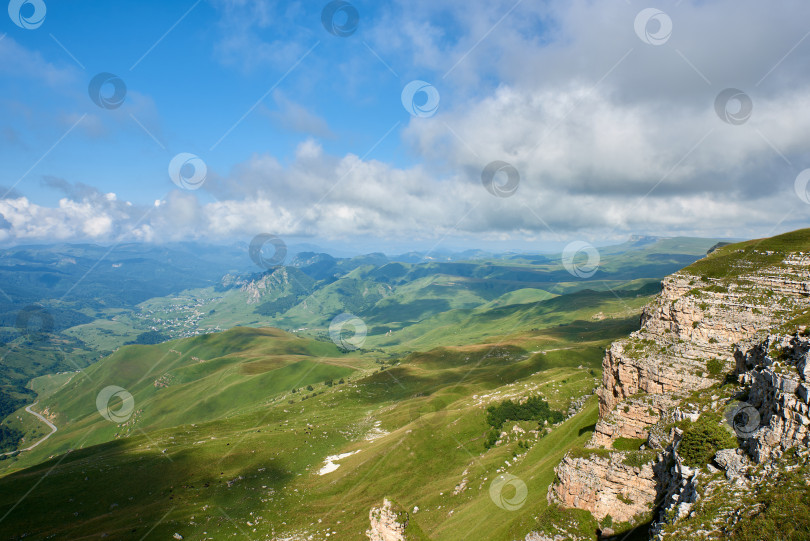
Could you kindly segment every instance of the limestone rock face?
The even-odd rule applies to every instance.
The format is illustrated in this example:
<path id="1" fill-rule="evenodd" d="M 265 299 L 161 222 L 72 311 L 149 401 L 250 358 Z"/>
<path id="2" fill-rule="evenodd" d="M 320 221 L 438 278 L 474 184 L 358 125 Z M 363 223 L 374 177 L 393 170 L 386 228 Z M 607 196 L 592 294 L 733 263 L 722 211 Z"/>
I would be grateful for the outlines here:
<path id="1" fill-rule="evenodd" d="M 388 499 L 384 499 L 383 505 L 378 508 L 372 508 L 369 513 L 370 527 L 365 533 L 370 541 L 406 541 L 405 532 L 408 523 L 407 514 L 403 521 L 394 509 L 392 504 Z"/>
<path id="2" fill-rule="evenodd" d="M 759 363 L 738 376 L 742 385 L 750 385 L 749 395 L 746 402 L 752 410 L 746 414 L 744 431 L 750 431 L 750 438 L 745 439 L 744 446 L 756 462 L 761 463 L 797 445 L 806 446 L 810 443 L 810 382 L 804 370 L 810 345 L 810 339 L 799 336 L 784 338 L 770 336 L 764 343 L 757 344 L 741 356 L 749 360 L 759 358 Z M 782 361 L 776 361 L 767 355 L 756 355 L 774 344 L 781 353 Z"/>
<path id="3" fill-rule="evenodd" d="M 626 521 L 651 510 L 650 504 L 656 496 L 656 485 L 652 465 L 648 463 L 639 468 L 623 463 L 628 453 L 613 453 L 608 457 L 594 455 L 583 458 L 573 458 L 567 455 L 555 470 L 560 482 L 551 486 L 550 499 L 561 502 L 565 506 L 586 509 L 592 512 L 595 517 L 600 520 L 609 515 L 616 521 Z"/>
<path id="4" fill-rule="evenodd" d="M 603 382 L 597 393 L 600 401 L 600 418 L 586 447 L 595 450 L 589 457 L 567 455 L 556 469 L 558 479 L 549 489 L 549 500 L 589 511 L 600 521 L 609 513 L 614 520 L 625 521 L 656 506 L 668 512 L 666 521 L 689 515 L 703 474 L 682 464 L 676 448 L 682 433 L 672 423 L 689 419 L 694 422 L 702 413 L 722 411 L 732 396 L 712 396 L 715 390 L 700 394 L 734 373 L 742 386 L 750 389 L 745 406 L 755 423 L 743 414 L 744 432 L 737 432 L 741 448 L 719 452 L 714 460 L 730 481 L 740 482 L 752 461 L 761 463 L 795 445 L 810 446 L 810 338 L 772 334 L 799 314 L 810 313 L 810 256 L 799 253 L 786 254 L 780 262 L 772 252 L 755 253 L 775 263 L 758 266 L 739 261 L 734 279 L 706 278 L 682 271 L 664 279 L 661 293 L 643 310 L 640 330 L 608 347 L 603 360 Z M 656 458 L 639 468 L 627 467 L 623 462 L 623 452 L 611 450 L 618 437 L 646 440 L 646 448 L 658 451 Z M 774 351 L 779 351 L 779 360 L 773 360 Z"/>
<path id="5" fill-rule="evenodd" d="M 748 457 L 737 449 L 724 449 L 717 452 L 714 460 L 720 467 L 726 471 L 726 477 L 732 479 L 741 477 L 746 471 L 750 464 Z"/>

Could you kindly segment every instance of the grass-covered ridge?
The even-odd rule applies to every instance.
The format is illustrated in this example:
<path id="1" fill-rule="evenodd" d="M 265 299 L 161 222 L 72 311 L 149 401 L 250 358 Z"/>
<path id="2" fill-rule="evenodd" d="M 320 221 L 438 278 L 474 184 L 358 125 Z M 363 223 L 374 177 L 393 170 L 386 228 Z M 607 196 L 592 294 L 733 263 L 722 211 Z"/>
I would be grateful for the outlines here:
<path id="1" fill-rule="evenodd" d="M 66 382 L 41 381 L 42 407 L 48 407 L 60 429 L 46 447 L 0 463 L 14 474 L 0 478 L 0 517 L 34 486 L 38 505 L 19 504 L 2 523 L 4 530 L 39 538 L 58 532 L 74 539 L 105 533 L 117 539 L 139 539 L 169 511 L 148 538 L 170 538 L 176 531 L 187 538 L 250 535 L 257 538 L 305 531 L 320 537 L 333 530 L 337 539 L 361 539 L 368 524 L 368 510 L 389 497 L 409 510 L 412 527 L 437 540 L 474 536 L 483 526 L 493 540 L 521 536 L 536 526 L 534 518 L 546 508 L 545 492 L 553 479 L 553 468 L 571 446 L 584 444 L 596 419 L 596 400 L 591 397 L 582 413 L 556 426 L 546 437 L 510 441 L 485 451 L 486 406 L 541 395 L 552 410 L 566 411 L 572 398 L 590 393 L 596 385 L 603 348 L 627 330 L 609 317 L 602 320 L 577 321 L 478 344 L 444 347 L 393 358 L 383 352 L 341 352 L 330 342 L 313 341 L 274 329 L 241 329 L 151 346 L 128 346 Z M 135 396 L 136 414 L 122 426 L 109 423 L 95 411 L 95 395 L 108 383 L 127 388 Z M 489 485 L 501 470 L 524 480 L 530 493 L 526 504 L 516 512 L 498 508 L 489 496 Z M 340 461 L 337 471 L 319 476 L 326 456 L 360 451 Z M 329 378 L 345 384 L 324 385 Z"/>
<path id="2" fill-rule="evenodd" d="M 704 254 L 708 241 L 668 238 L 634 247 L 606 247 L 600 274 L 592 281 L 575 280 L 554 258 L 523 256 L 478 261 L 403 263 L 371 258 L 349 268 L 313 255 L 310 264 L 259 275 L 254 281 L 146 301 L 141 307 L 185 333 L 186 323 L 212 329 L 246 321 L 249 326 L 157 344 L 125 346 L 82 372 L 32 382 L 42 411 L 60 428 L 44 446 L 0 462 L 0 531 L 30 538 L 64 538 L 164 539 L 178 533 L 187 539 L 256 538 L 365 539 L 369 510 L 389 498 L 412 529 L 436 541 L 464 538 L 518 539 L 561 514 L 592 534 L 592 520 L 548 506 L 546 497 L 556 466 L 567 451 L 585 446 L 597 420 L 597 399 L 590 395 L 598 384 L 605 347 L 637 328 L 640 310 L 658 290 L 658 279 Z M 332 316 L 345 311 L 354 312 L 368 324 L 367 343 L 358 351 L 340 351 L 325 333 Z M 135 406 L 132 416 L 119 424 L 106 421 L 96 409 L 95 397 L 110 384 L 131 392 Z M 526 485 L 528 496 L 519 509 L 507 510 L 489 493 L 494 479 L 503 474 L 513 475 Z M 109 322 L 72 328 L 73 335 L 109 345 L 122 329 Z M 647 451 L 618 451 L 632 463 L 648 461 Z M 506 434 L 488 448 L 485 443 L 492 430 L 491 419 Z M 27 427 L 25 415 L 14 421 L 31 436 L 42 427 Z M 120 314 L 115 323 L 126 327 L 128 315 Z M 38 505 L 28 505 L 28 490 Z"/>
<path id="3" fill-rule="evenodd" d="M 708 278 L 732 280 L 743 274 L 753 272 L 761 268 L 780 264 L 787 254 L 798 252 L 810 252 L 810 229 L 801 229 L 768 238 L 751 240 L 722 246 L 698 261 L 685 268 L 684 272 L 694 275 Z"/>

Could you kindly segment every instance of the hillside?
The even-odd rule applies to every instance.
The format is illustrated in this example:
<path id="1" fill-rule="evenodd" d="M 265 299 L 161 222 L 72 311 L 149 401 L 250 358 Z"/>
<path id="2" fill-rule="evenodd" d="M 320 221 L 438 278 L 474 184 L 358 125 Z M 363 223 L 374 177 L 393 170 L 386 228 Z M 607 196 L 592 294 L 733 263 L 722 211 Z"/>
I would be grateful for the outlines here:
<path id="1" fill-rule="evenodd" d="M 78 244 L 34 245 L 0 249 L 0 370 L 0 420 L 36 398 L 26 385 L 34 377 L 85 367 L 138 335 L 137 329 L 125 329 L 115 323 L 114 318 L 153 297 L 210 285 L 231 269 L 244 251 L 236 247 L 209 247 L 188 243 L 153 246 L 123 243 L 112 247 Z M 100 321 L 99 333 L 107 334 L 121 329 L 120 341 L 106 341 L 99 347 L 70 332 L 74 328 Z M 11 439 L 0 437 L 0 448 Z"/>
<path id="2" fill-rule="evenodd" d="M 341 352 L 330 342 L 314 341 L 277 330 L 242 328 L 150 346 L 128 346 L 63 382 L 36 380 L 42 395 L 36 407 L 60 428 L 43 446 L 0 462 L 8 473 L 0 479 L 0 531 L 6 537 L 88 539 L 104 534 L 117 539 L 168 538 L 177 533 L 187 538 L 220 538 L 233 535 L 260 538 L 364 539 L 370 510 L 388 497 L 414 511 L 412 524 L 436 539 L 454 539 L 488 527 L 494 540 L 525 534 L 545 505 L 545 492 L 553 477 L 553 467 L 570 446 L 583 444 L 594 424 L 597 405 L 593 396 L 603 347 L 632 329 L 639 311 L 627 316 L 629 305 L 613 306 L 592 296 L 552 325 L 464 346 L 446 346 L 400 356 L 378 351 Z M 538 427 L 537 421 L 508 422 L 496 446 L 485 446 L 488 432 L 486 406 L 529 396 L 542 396 L 553 410 L 563 412 L 564 422 Z M 506 470 L 526 481 L 532 500 L 518 511 L 499 510 L 490 497 L 490 483 Z M 114 396 L 107 411 L 122 418 L 109 422 L 97 410 L 97 395 L 110 384 L 124 389 L 133 396 L 131 406 Z M 647 297 L 633 298 L 639 307 Z"/>
<path id="3" fill-rule="evenodd" d="M 601 259 L 596 274 L 583 278 L 572 275 L 562 265 L 560 255 L 482 254 L 475 260 L 436 261 L 428 259 L 406 262 L 412 258 L 374 254 L 349 258 L 335 258 L 326 254 L 300 253 L 288 265 L 262 273 L 225 275 L 217 286 L 188 290 L 143 301 L 134 311 L 121 312 L 70 328 L 65 334 L 99 349 L 108 351 L 146 331 L 158 332 L 172 339 L 239 326 L 273 326 L 315 338 L 326 338 L 330 321 L 340 313 L 348 312 L 361 318 L 368 327 L 367 345 L 405 352 L 440 345 L 453 334 L 449 329 L 476 329 L 452 340 L 457 345 L 502 334 L 504 329 L 477 324 L 481 311 L 502 306 L 501 315 L 506 318 L 507 305 L 523 311 L 536 302 L 586 289 L 605 293 L 605 297 L 625 297 L 631 288 L 647 295 L 663 277 L 702 257 L 716 241 L 709 239 L 675 238 L 669 239 L 646 238 L 600 249 Z M 422 338 L 425 330 L 444 328 L 432 341 Z M 517 330 L 525 331 L 534 327 L 529 313 Z"/>
<path id="4" fill-rule="evenodd" d="M 603 360 L 603 382 L 598 392 L 600 416 L 594 432 L 584 447 L 568 453 L 556 469 L 557 479 L 548 497 L 564 506 L 589 511 L 607 535 L 635 530 L 662 539 L 710 538 L 715 539 L 806 539 L 810 534 L 810 502 L 806 488 L 808 477 L 808 374 L 805 363 L 810 346 L 806 329 L 810 314 L 810 229 L 722 247 L 701 260 L 664 280 L 662 293 L 644 309 L 640 330 L 610 346 Z M 553 538 L 553 529 L 541 529 L 536 539 Z"/>
<path id="5" fill-rule="evenodd" d="M 33 379 L 29 387 L 38 397 L 34 408 L 59 429 L 32 450 L 0 456 L 0 533 L 32 539 L 90 539 L 104 534 L 115 539 L 252 537 L 262 539 L 366 539 L 370 512 L 388 500 L 408 522 L 408 537 L 452 540 L 486 531 L 489 539 L 516 539 L 544 524 L 551 527 L 560 516 L 574 519 L 545 499 L 558 463 L 570 450 L 583 448 L 596 427 L 599 402 L 594 395 L 604 349 L 636 328 L 642 309 L 659 290 L 660 275 L 698 258 L 715 241 L 687 239 L 635 239 L 626 245 L 604 249 L 603 270 L 587 280 L 574 277 L 557 260 L 512 256 L 477 260 L 410 263 L 385 260 L 378 255 L 344 260 L 300 253 L 291 264 L 265 273 L 228 275 L 219 286 L 147 300 L 138 311 L 166 324 L 162 327 L 131 327 L 130 313 L 69 328 L 64 334 L 99 345 L 115 345 L 117 328 L 186 336 L 156 345 L 126 345 L 83 370 Z M 368 335 L 360 350 L 338 349 L 326 332 L 331 317 L 350 308 L 368 324 Z M 43 439 L 50 429 L 29 413 L 19 410 L 0 425 L 23 432 L 25 445 Z M 513 412 L 529 399 L 546 401 L 553 418 Z M 511 411 L 501 423 L 492 424 L 489 407 Z M 524 485 L 528 497 L 514 505 L 510 490 Z M 287 331 L 262 325 L 287 321 Z M 198 335 L 211 327 L 231 330 Z"/>

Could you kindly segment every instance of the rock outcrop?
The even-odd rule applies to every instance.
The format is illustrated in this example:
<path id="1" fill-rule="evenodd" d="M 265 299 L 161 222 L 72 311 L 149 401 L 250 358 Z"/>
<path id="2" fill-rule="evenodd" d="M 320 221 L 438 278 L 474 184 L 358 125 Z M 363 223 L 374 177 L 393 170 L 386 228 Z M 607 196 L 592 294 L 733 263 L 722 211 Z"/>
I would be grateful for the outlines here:
<path id="1" fill-rule="evenodd" d="M 566 506 L 588 509 L 596 516 L 602 518 L 610 514 L 613 520 L 622 521 L 631 521 L 635 516 L 644 514 L 652 510 L 648 503 L 656 497 L 656 483 L 651 463 L 646 463 L 638 467 L 628 463 L 633 455 L 623 452 L 602 456 L 576 457 L 566 456 L 556 471 L 559 481 L 553 487 L 554 493 L 553 497 Z"/>
<path id="2" fill-rule="evenodd" d="M 770 336 L 764 343 L 753 346 L 754 354 L 743 355 L 750 359 L 769 346 L 781 360 L 776 360 L 769 355 L 762 356 L 761 363 L 754 366 L 739 375 L 739 382 L 750 387 L 746 401 L 747 412 L 743 407 L 738 413 L 746 418 L 738 419 L 739 429 L 746 431 L 751 435 L 744 440 L 744 446 L 756 462 L 761 463 L 770 458 L 774 453 L 778 455 L 797 444 L 806 447 L 810 442 L 810 373 L 805 373 L 810 349 L 810 339 L 798 335 L 787 338 Z"/>
<path id="3" fill-rule="evenodd" d="M 397 512 L 394 507 L 391 501 L 384 499 L 383 505 L 378 508 L 372 508 L 369 513 L 370 527 L 366 534 L 370 541 L 406 541 L 405 533 L 408 523 L 408 519 L 407 512 Z"/>
<path id="4" fill-rule="evenodd" d="M 640 330 L 610 346 L 603 360 L 603 382 L 598 392 L 601 416 L 585 449 L 566 456 L 556 469 L 557 479 L 549 490 L 549 500 L 589 511 L 601 522 L 608 514 L 614 520 L 636 523 L 654 518 L 653 534 L 665 538 L 666 525 L 693 515 L 701 483 L 711 483 L 712 493 L 721 493 L 723 487 L 739 487 L 752 482 L 747 476 L 752 466 L 774 458 L 797 445 L 805 450 L 810 443 L 810 340 L 797 333 L 798 318 L 810 313 L 810 256 L 800 252 L 790 253 L 737 249 L 735 245 L 719 250 L 733 262 L 722 273 L 713 268 L 704 274 L 691 268 L 664 279 L 661 293 L 643 310 Z M 706 468 L 686 466 L 678 453 L 683 432 L 677 425 L 695 421 L 704 414 L 725 415 L 728 430 L 738 437 L 739 449 L 721 449 Z M 627 444 L 643 441 L 650 461 L 628 467 L 625 462 Z M 718 481 L 710 472 L 725 471 L 725 477 Z"/>

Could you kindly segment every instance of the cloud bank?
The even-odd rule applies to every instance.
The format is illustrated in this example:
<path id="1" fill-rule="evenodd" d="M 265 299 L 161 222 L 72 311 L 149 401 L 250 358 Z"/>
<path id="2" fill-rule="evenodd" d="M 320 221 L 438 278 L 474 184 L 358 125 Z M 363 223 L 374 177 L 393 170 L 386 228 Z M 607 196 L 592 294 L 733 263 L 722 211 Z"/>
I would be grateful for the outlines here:
<path id="1" fill-rule="evenodd" d="M 603 0 L 529 3 L 491 2 L 470 7 L 469 2 L 416 2 L 393 3 L 367 24 L 368 46 L 386 58 L 399 58 L 405 83 L 418 73 L 429 73 L 443 100 L 436 115 L 410 119 L 401 131 L 391 132 L 417 159 L 406 167 L 354 154 L 334 155 L 324 150 L 319 139 L 341 137 L 327 121 L 281 92 L 273 94 L 278 109 L 264 113 L 293 132 L 307 133 L 291 158 L 260 151 L 226 171 L 211 171 L 201 191 L 174 191 L 151 206 L 132 204 L 92 188 L 51 179 L 49 185 L 65 192 L 56 207 L 39 207 L 17 192 L 0 199 L 0 241 L 91 239 L 96 241 L 224 238 L 268 232 L 279 235 L 349 239 L 354 236 L 433 241 L 448 236 L 563 240 L 573 238 L 612 239 L 635 233 L 670 235 L 754 236 L 805 225 L 810 209 L 794 191 L 794 178 L 810 165 L 806 134 L 810 132 L 810 44 L 804 27 L 810 4 L 786 1 L 777 6 L 746 0 L 661 4 L 672 23 L 672 33 L 660 45 L 646 43 L 633 27 L 641 8 Z M 252 30 L 242 36 L 224 35 L 218 50 L 225 60 L 255 66 L 291 55 L 292 44 L 276 49 L 258 33 L 274 19 L 267 3 L 250 4 Z M 495 160 L 510 163 L 519 174 L 519 187 L 511 197 L 495 197 L 482 184 L 482 169 Z M 752 115 L 737 126 L 722 119 L 715 101 L 725 88 L 739 88 L 753 103 Z M 732 99 L 722 110 L 734 115 L 741 104 Z M 226 2 L 225 8 L 247 10 L 245 2 Z M 457 39 L 448 40 L 447 27 L 458 30 Z M 246 50 L 260 53 L 245 61 Z M 346 70 L 359 69 L 347 59 Z"/>

